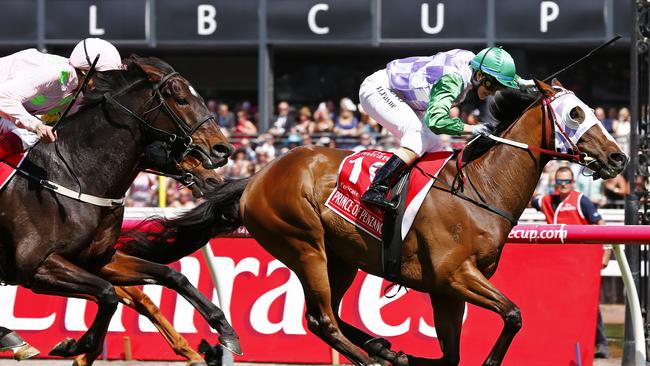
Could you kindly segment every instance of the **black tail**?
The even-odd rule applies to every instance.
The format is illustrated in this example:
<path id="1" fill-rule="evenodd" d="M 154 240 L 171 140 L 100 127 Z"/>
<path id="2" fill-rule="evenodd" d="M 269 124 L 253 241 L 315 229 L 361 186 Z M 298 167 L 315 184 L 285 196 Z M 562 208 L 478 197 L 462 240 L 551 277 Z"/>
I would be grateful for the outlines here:
<path id="1" fill-rule="evenodd" d="M 249 179 L 232 180 L 217 184 L 214 189 L 210 189 L 205 195 L 205 201 L 195 208 L 173 219 L 166 219 L 159 217 L 149 218 L 140 226 L 149 228 L 154 227 L 154 231 L 133 230 L 127 233 L 121 238 L 117 248 L 126 254 L 158 263 L 170 263 L 180 259 L 192 253 L 207 243 L 209 239 L 218 235 L 231 232 L 241 226 L 241 219 L 239 211 L 239 201 Z"/>

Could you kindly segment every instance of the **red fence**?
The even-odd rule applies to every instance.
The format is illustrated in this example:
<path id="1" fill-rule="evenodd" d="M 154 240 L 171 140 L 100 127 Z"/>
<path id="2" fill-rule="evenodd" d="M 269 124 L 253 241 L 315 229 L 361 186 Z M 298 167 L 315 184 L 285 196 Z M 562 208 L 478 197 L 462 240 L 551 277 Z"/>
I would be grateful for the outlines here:
<path id="1" fill-rule="evenodd" d="M 491 280 L 522 309 L 523 328 L 513 343 L 503 365 L 572 365 L 576 363 L 575 344 L 580 343 L 582 362 L 590 365 L 593 353 L 602 250 L 599 246 L 553 245 L 506 245 L 498 271 Z M 245 354 L 236 361 L 294 363 L 331 363 L 331 350 L 308 331 L 303 317 L 304 301 L 299 281 L 292 273 L 249 238 L 222 238 L 211 241 L 223 308 L 240 336 Z M 343 318 L 369 332 L 389 339 L 397 349 L 420 356 L 437 357 L 441 355 L 428 296 L 412 291 L 389 300 L 381 295 L 387 281 L 360 273 L 343 301 L 341 312 Z M 96 307 L 81 300 L 36 295 L 22 288 L 6 287 L 0 289 L 3 305 L 0 309 L 2 325 L 15 329 L 44 353 L 66 336 L 79 337 L 94 317 Z M 112 322 L 107 343 L 109 359 L 123 358 L 123 336 L 130 336 L 134 358 L 150 360 L 169 360 L 177 358 L 148 321 L 131 310 L 120 307 Z M 462 338 L 462 365 L 476 365 L 483 361 L 495 341 L 502 326 L 502 320 L 494 313 L 468 304 Z M 184 299 L 169 290 L 156 286 L 145 286 L 146 293 L 157 303 L 179 331 L 185 335 L 195 347 L 203 337 L 215 344 L 217 337 Z M 173 265 L 214 302 L 218 302 L 203 255 L 195 254 Z"/>

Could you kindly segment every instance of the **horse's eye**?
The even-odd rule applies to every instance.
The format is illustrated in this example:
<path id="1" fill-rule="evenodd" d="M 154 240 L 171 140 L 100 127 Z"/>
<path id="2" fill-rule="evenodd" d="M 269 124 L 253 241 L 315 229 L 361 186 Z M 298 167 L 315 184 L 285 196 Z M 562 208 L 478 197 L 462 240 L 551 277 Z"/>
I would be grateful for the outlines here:
<path id="1" fill-rule="evenodd" d="M 177 103 L 180 105 L 187 105 L 189 104 L 187 100 L 184 98 L 175 98 Z"/>

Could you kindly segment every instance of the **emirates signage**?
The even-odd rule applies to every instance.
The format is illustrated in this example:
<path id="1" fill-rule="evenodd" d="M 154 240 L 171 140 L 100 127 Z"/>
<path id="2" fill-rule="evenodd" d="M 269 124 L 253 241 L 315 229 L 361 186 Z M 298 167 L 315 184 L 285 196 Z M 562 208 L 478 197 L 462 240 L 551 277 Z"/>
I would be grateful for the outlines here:
<path id="1" fill-rule="evenodd" d="M 523 327 L 508 352 L 504 365 L 566 365 L 576 362 L 575 344 L 580 343 L 582 363 L 590 365 L 594 351 L 594 333 L 599 292 L 601 248 L 596 246 L 507 245 L 492 282 L 520 307 L 523 319 Z M 172 266 L 180 271 L 211 300 L 222 308 L 241 338 L 244 356 L 234 358 L 241 362 L 304 363 L 328 364 L 332 362 L 330 348 L 308 330 L 304 316 L 305 306 L 303 292 L 297 277 L 250 238 L 219 238 L 209 242 L 212 253 L 207 258 L 217 270 L 218 294 L 211 280 L 205 258 L 199 253 L 185 258 Z M 343 319 L 365 331 L 389 339 L 394 349 L 424 357 L 441 357 L 429 296 L 415 291 L 402 291 L 392 298 L 384 297 L 383 292 L 388 282 L 360 272 L 342 302 L 341 315 Z M 0 287 L 0 296 L 3 300 L 0 315 L 2 325 L 16 330 L 45 355 L 59 341 L 67 337 L 79 337 L 89 326 L 96 312 L 96 306 L 83 300 L 37 295 L 23 288 Z M 124 358 L 124 337 L 129 335 L 134 359 L 143 360 L 179 360 L 151 323 L 144 317 L 120 305 L 111 323 L 107 340 L 108 359 Z M 463 320 L 461 365 L 477 365 L 483 362 L 497 338 L 502 326 L 502 320 L 492 312 L 468 304 Z M 215 344 L 218 337 L 194 309 L 180 296 L 159 286 L 144 286 L 144 291 L 195 348 L 203 338 Z"/>

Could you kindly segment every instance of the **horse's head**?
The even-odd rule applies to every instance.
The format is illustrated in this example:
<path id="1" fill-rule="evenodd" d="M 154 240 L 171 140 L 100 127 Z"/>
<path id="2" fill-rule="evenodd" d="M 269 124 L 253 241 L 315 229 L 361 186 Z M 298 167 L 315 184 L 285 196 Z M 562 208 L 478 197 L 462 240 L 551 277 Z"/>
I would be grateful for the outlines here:
<path id="1" fill-rule="evenodd" d="M 568 151 L 580 154 L 580 163 L 594 171 L 596 176 L 606 179 L 612 178 L 621 173 L 625 167 L 629 159 L 595 115 L 592 109 L 584 103 L 570 91 L 564 88 L 558 81 L 554 80 L 552 86 L 536 80 L 538 88 L 543 94 L 543 99 L 550 102 L 555 120 L 555 150 Z"/>
<path id="2" fill-rule="evenodd" d="M 225 164 L 233 149 L 210 113 L 203 99 L 186 79 L 176 72 L 167 64 L 155 58 L 144 58 L 133 56 L 127 60 L 128 67 L 139 67 L 153 85 L 152 105 L 145 113 L 145 117 L 153 127 L 171 134 L 172 138 L 152 138 L 147 149 L 145 167 L 154 169 L 177 179 L 186 184 L 198 183 L 198 187 L 192 187 L 195 194 L 199 194 L 209 181 L 218 177 L 214 169 Z"/>

